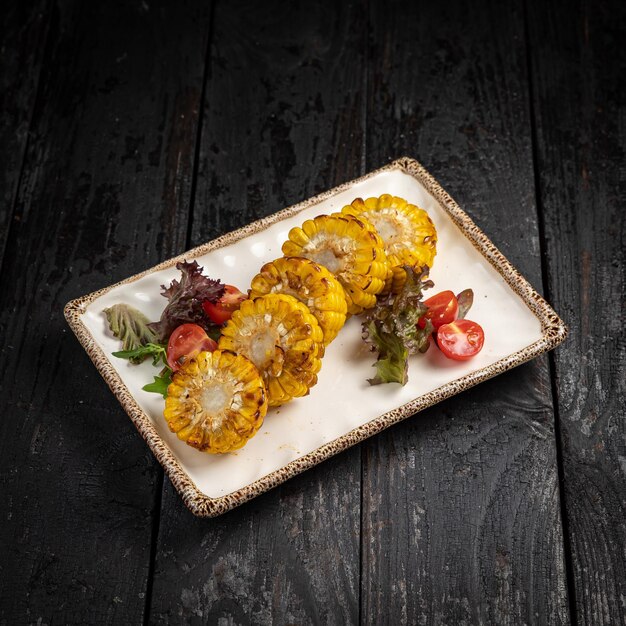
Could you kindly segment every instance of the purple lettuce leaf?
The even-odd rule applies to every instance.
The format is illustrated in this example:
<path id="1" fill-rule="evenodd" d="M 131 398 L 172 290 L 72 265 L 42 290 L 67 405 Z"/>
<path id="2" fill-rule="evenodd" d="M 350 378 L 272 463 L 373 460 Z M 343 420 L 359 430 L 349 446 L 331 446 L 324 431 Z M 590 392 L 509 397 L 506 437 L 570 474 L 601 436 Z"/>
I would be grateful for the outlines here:
<path id="1" fill-rule="evenodd" d="M 213 330 L 214 325 L 204 312 L 202 305 L 204 301 L 215 303 L 220 299 L 224 292 L 224 285 L 218 280 L 212 279 L 202 274 L 203 269 L 196 261 L 190 262 L 185 261 L 177 263 L 176 268 L 181 271 L 181 279 L 172 281 L 168 288 L 162 284 L 162 295 L 168 299 L 168 303 L 161 316 L 160 321 L 148 324 L 161 342 L 166 343 L 173 330 L 183 323 L 194 323 L 199 325 L 209 333 Z"/>
<path id="2" fill-rule="evenodd" d="M 466 289 L 457 295 L 458 307 L 457 319 L 464 319 L 466 316 L 473 303 L 474 294 L 472 289 Z"/>

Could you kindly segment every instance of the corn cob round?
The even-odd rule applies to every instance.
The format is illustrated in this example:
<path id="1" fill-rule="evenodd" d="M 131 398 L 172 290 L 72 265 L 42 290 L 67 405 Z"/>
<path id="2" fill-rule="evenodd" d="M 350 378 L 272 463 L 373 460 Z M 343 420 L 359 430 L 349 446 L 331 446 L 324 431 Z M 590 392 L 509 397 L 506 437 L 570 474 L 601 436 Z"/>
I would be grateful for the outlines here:
<path id="1" fill-rule="evenodd" d="M 284 257 L 265 264 L 252 280 L 250 294 L 251 299 L 271 293 L 283 293 L 294 297 L 306 305 L 317 320 L 323 332 L 324 338 L 324 345 L 328 345 L 336 336 L 345 323 L 347 308 L 343 287 L 328 269 L 308 259 L 297 257 Z"/>
<path id="2" fill-rule="evenodd" d="M 409 204 L 405 199 L 387 194 L 377 197 L 371 197 L 365 200 L 358 198 L 342 209 L 342 213 L 367 220 L 374 226 L 384 243 L 386 254 L 392 271 L 387 279 L 384 291 L 398 293 L 406 280 L 406 273 L 402 266 L 407 265 L 417 268 L 431 267 L 436 253 L 437 234 L 434 226 L 426 211 L 413 204 Z"/>
<path id="3" fill-rule="evenodd" d="M 228 352 L 216 350 L 212 352 L 202 352 L 188 361 L 173 375 L 165 403 L 164 416 L 171 431 L 188 444 L 204 452 L 213 453 L 226 453 L 242 447 L 259 429 L 267 412 L 268 400 L 264 383 L 256 367 L 246 357 Z"/>
<path id="4" fill-rule="evenodd" d="M 323 333 L 316 319 L 305 305 L 292 296 L 280 294 L 269 294 L 255 299 L 244 301 L 224 327 L 219 342 L 219 348 L 233 351 L 244 355 L 254 363 L 264 380 L 268 394 L 269 406 L 279 406 L 295 397 L 304 396 L 316 382 L 324 350 Z"/>
<path id="5" fill-rule="evenodd" d="M 307 258 L 327 268 L 338 280 L 344 289 L 349 314 L 356 314 L 375 305 L 376 295 L 383 290 L 389 270 L 383 242 L 371 225 L 366 224 L 365 220 L 349 215 L 336 213 L 331 215 L 322 215 L 310 220 L 306 220 L 301 227 L 292 228 L 289 234 L 289 238 L 282 246 L 282 253 L 288 257 L 302 257 Z"/>

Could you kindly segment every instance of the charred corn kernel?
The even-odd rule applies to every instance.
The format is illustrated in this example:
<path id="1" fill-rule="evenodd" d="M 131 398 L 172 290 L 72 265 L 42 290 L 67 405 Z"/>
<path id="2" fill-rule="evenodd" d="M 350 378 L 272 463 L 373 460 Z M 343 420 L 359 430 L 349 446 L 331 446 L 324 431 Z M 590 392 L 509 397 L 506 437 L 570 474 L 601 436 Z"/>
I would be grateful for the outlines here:
<path id="1" fill-rule="evenodd" d="M 345 323 L 347 308 L 343 287 L 328 269 L 308 259 L 297 257 L 284 257 L 265 264 L 252 280 L 250 294 L 251 299 L 271 293 L 280 293 L 290 295 L 306 305 L 317 320 L 323 332 L 324 338 L 324 345 L 328 345 L 336 336 Z"/>
<path id="2" fill-rule="evenodd" d="M 289 233 L 289 239 L 282 246 L 282 253 L 288 257 L 305 257 L 327 268 L 337 279 L 344 289 L 348 314 L 356 314 L 375 305 L 377 295 L 384 288 L 389 269 L 383 243 L 373 227 L 362 219 L 349 215 L 336 214 L 322 215 L 304 222 L 301 228 L 293 228 Z"/>
<path id="3" fill-rule="evenodd" d="M 267 387 L 269 406 L 278 406 L 296 397 L 304 396 L 317 381 L 317 374 L 321 367 L 321 358 L 324 352 L 323 333 L 316 319 L 307 307 L 291 295 L 270 293 L 266 295 L 244 301 L 224 327 L 218 344 L 221 350 L 231 350 L 250 359 L 258 369 Z"/>
<path id="4" fill-rule="evenodd" d="M 391 271 L 387 279 L 384 292 L 398 293 L 406 280 L 406 273 L 402 267 L 407 265 L 417 268 L 431 267 L 436 253 L 437 232 L 427 212 L 399 197 L 384 194 L 379 197 L 371 197 L 365 200 L 358 198 L 341 210 L 343 214 L 364 218 L 372 224 L 384 242 L 385 250 Z"/>
<path id="5" fill-rule="evenodd" d="M 268 398 L 264 383 L 256 367 L 246 357 L 228 352 L 217 350 L 213 352 L 202 352 L 187 362 L 173 375 L 165 403 L 164 416 L 171 431 L 188 444 L 204 452 L 213 453 L 226 453 L 242 447 L 259 429 L 267 412 Z"/>

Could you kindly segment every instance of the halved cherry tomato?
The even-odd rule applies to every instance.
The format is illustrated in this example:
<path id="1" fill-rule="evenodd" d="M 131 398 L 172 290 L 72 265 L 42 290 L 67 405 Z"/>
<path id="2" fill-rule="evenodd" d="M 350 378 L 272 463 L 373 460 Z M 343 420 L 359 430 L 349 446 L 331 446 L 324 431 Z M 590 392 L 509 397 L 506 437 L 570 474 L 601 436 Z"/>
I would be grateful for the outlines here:
<path id="1" fill-rule="evenodd" d="M 167 362 L 173 371 L 177 371 L 184 362 L 196 356 L 203 351 L 214 351 L 217 347 L 217 343 L 209 337 L 203 328 L 196 324 L 189 323 L 178 326 L 170 336 L 167 349 Z"/>
<path id="2" fill-rule="evenodd" d="M 478 323 L 465 319 L 460 319 L 440 326 L 436 335 L 436 340 L 439 347 L 446 357 L 456 360 L 466 360 L 474 356 L 479 353 L 483 346 L 484 340 L 484 332 L 482 328 Z"/>
<path id="3" fill-rule="evenodd" d="M 215 304 L 208 301 L 203 302 L 202 306 L 205 312 L 213 323 L 220 325 L 227 321 L 231 318 L 233 312 L 238 309 L 242 301 L 247 300 L 247 296 L 235 287 L 231 285 L 225 285 L 225 290 L 223 295 Z"/>
<path id="4" fill-rule="evenodd" d="M 418 321 L 418 325 L 423 329 L 426 323 L 426 319 L 430 319 L 436 331 L 444 324 L 452 323 L 455 320 L 458 313 L 458 302 L 455 294 L 451 291 L 444 291 L 425 300 L 424 303 L 428 308 L 427 313 Z"/>

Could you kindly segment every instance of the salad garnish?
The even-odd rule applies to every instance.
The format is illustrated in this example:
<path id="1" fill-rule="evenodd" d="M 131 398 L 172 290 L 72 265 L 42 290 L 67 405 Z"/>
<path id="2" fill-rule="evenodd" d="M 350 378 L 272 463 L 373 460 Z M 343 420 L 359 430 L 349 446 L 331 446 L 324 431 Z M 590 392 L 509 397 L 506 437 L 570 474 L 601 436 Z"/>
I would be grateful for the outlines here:
<path id="1" fill-rule="evenodd" d="M 149 320 L 141 311 L 127 304 L 121 303 L 104 309 L 110 329 L 114 336 L 122 341 L 123 350 L 114 356 L 121 356 L 128 359 L 135 364 L 139 364 L 153 354 L 149 351 L 144 350 L 147 345 L 154 345 L 157 340 L 155 332 L 151 329 Z"/>
<path id="2" fill-rule="evenodd" d="M 147 357 L 152 357 L 154 366 L 157 366 L 161 362 L 167 364 L 166 348 L 163 344 L 148 343 L 131 350 L 125 350 L 114 352 L 111 354 L 118 358 L 124 358 L 129 360 L 134 363 L 138 363 L 143 362 Z"/>
<path id="3" fill-rule="evenodd" d="M 168 392 L 168 388 L 173 379 L 171 379 L 173 372 L 168 366 L 162 370 L 159 376 L 154 376 L 154 381 L 142 387 L 143 391 L 161 394 L 163 398 L 167 398 Z"/>
<path id="4" fill-rule="evenodd" d="M 476 322 L 466 319 L 458 319 L 450 323 L 441 326 L 437 332 L 436 339 L 439 348 L 445 356 L 451 359 L 459 361 L 464 361 L 473 357 L 481 351 L 484 343 L 484 332 L 481 326 Z"/>
<path id="5" fill-rule="evenodd" d="M 190 262 L 183 261 L 175 266 L 181 271 L 181 279 L 172 281 L 169 287 L 162 286 L 162 293 L 169 301 L 159 322 L 152 322 L 138 309 L 123 303 L 114 305 L 104 310 L 111 332 L 122 341 L 123 350 L 111 353 L 116 357 L 129 360 L 132 364 L 139 364 L 151 357 L 153 366 L 163 366 L 158 376 L 154 376 L 153 382 L 144 386 L 142 390 L 158 393 L 165 397 L 174 372 L 182 363 L 196 355 L 202 350 L 214 350 L 217 344 L 207 333 L 219 336 L 221 325 L 207 315 L 205 308 L 209 304 L 215 307 L 222 307 L 226 287 L 230 287 L 230 298 L 236 297 L 236 302 L 228 301 L 229 317 L 246 296 L 233 287 L 227 286 L 202 274 L 202 269 L 196 261 Z"/>
<path id="6" fill-rule="evenodd" d="M 376 377 L 367 380 L 372 385 L 395 382 L 405 385 L 408 380 L 408 356 L 426 352 L 430 346 L 432 335 L 435 339 L 436 345 L 446 357 L 455 360 L 467 360 L 480 352 L 484 342 L 484 332 L 480 325 L 464 318 L 473 304 L 473 289 L 467 289 L 455 296 L 452 291 L 443 291 L 422 302 L 422 291 L 434 286 L 432 280 L 426 280 L 428 269 L 418 274 L 411 266 L 403 266 L 408 279 L 398 294 L 379 297 L 377 305 L 365 314 L 363 325 L 363 339 L 372 346 L 372 350 L 378 352 L 378 359 L 374 365 L 377 370 Z"/>
<path id="7" fill-rule="evenodd" d="M 426 279 L 427 271 L 418 273 L 410 266 L 404 266 L 406 280 L 400 292 L 396 295 L 391 294 L 379 299 L 375 307 L 365 313 L 363 324 L 363 339 L 372 346 L 372 350 L 378 352 L 378 359 L 374 365 L 377 370 L 376 376 L 367 381 L 373 385 L 391 382 L 396 382 L 405 385 L 408 380 L 408 355 L 422 353 L 428 349 L 433 328 L 432 322 L 427 318 L 421 328 L 419 322 L 426 314 L 428 309 L 422 301 L 422 291 L 433 286 L 432 281 Z"/>
<path id="8" fill-rule="evenodd" d="M 458 304 L 458 308 L 457 319 L 464 319 L 467 313 L 471 307 L 473 303 L 473 299 L 474 295 L 472 289 L 466 289 L 460 293 L 456 296 Z"/>
<path id="9" fill-rule="evenodd" d="M 159 322 L 154 322 L 148 325 L 154 332 L 159 342 L 167 343 L 171 334 L 178 326 L 188 323 L 198 324 L 210 335 L 216 326 L 206 314 L 203 306 L 204 302 L 217 303 L 224 293 L 225 286 L 221 283 L 219 279 L 215 280 L 203 275 L 202 269 L 196 261 L 190 262 L 185 261 L 177 263 L 176 268 L 181 271 L 181 281 L 173 280 L 168 288 L 162 285 L 162 295 L 169 300 L 163 312 Z"/>

